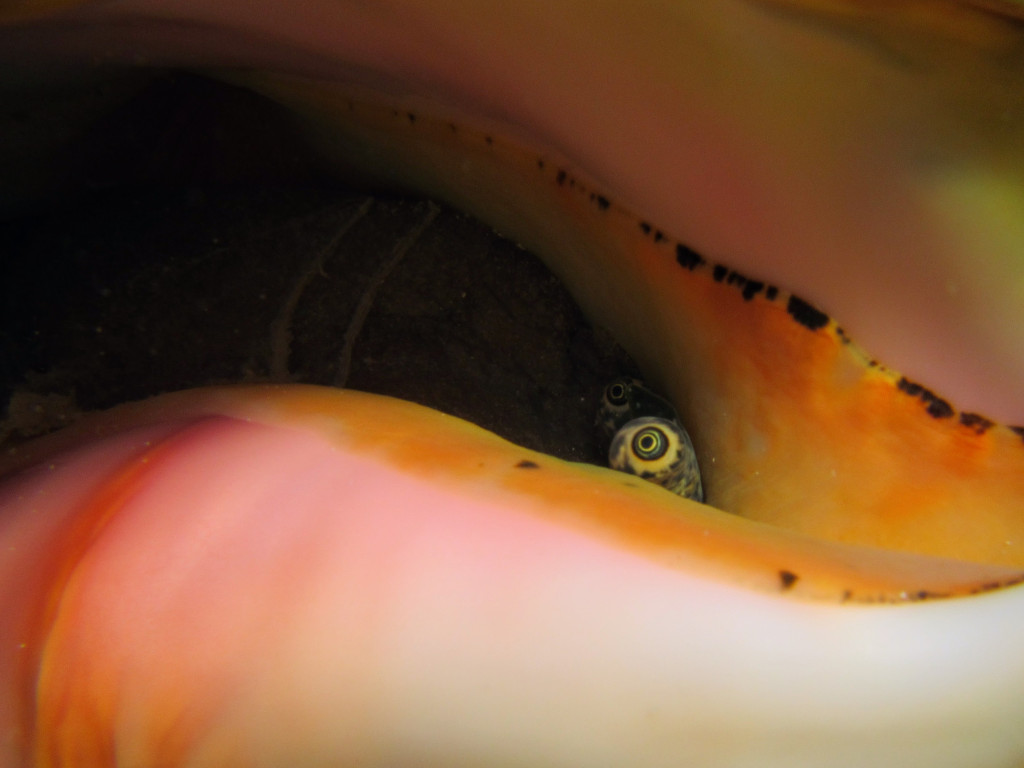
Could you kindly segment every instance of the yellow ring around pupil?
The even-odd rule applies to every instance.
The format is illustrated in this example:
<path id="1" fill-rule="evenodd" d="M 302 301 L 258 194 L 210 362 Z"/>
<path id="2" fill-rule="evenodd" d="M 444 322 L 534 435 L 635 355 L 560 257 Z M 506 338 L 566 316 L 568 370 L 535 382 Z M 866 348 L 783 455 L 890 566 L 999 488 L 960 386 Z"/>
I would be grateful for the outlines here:
<path id="1" fill-rule="evenodd" d="M 641 431 L 634 437 L 633 444 L 634 452 L 640 457 L 648 460 L 660 458 L 667 451 L 667 441 L 663 432 L 656 428 L 650 427 Z"/>

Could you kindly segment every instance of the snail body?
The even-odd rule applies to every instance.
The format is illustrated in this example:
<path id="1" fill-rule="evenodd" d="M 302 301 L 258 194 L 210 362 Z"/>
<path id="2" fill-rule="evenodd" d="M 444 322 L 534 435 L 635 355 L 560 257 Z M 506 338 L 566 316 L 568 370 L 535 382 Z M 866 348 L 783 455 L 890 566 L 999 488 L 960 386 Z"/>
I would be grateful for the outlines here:
<path id="1" fill-rule="evenodd" d="M 648 481 L 662 486 L 676 494 L 700 502 L 704 501 L 703 488 L 695 452 L 688 434 L 677 422 L 655 417 L 641 417 L 629 421 L 614 435 L 609 451 L 609 465 L 614 469 L 636 475 Z"/>
<path id="2" fill-rule="evenodd" d="M 638 379 L 630 377 L 618 377 L 606 386 L 597 418 L 598 427 L 610 441 L 608 460 L 611 468 L 632 474 L 659 485 L 676 494 L 703 503 L 704 495 L 696 454 L 691 440 L 671 404 L 648 388 Z"/>

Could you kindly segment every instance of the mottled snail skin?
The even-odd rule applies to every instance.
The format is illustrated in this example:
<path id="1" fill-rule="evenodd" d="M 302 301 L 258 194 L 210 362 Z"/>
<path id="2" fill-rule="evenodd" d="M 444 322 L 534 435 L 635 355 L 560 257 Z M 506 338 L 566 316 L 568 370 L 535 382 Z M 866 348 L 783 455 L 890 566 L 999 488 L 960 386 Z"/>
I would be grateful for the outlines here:
<path id="1" fill-rule="evenodd" d="M 678 422 L 679 418 L 676 411 L 668 401 L 645 386 L 641 380 L 633 377 L 623 376 L 613 380 L 605 387 L 597 416 L 598 427 L 606 440 L 610 440 L 627 422 L 642 416 L 650 416 Z"/>
<path id="2" fill-rule="evenodd" d="M 704 493 L 695 452 L 688 434 L 677 422 L 650 416 L 633 419 L 627 423 L 614 435 L 609 451 L 609 465 L 614 469 L 636 475 L 681 496 L 704 503 Z"/>

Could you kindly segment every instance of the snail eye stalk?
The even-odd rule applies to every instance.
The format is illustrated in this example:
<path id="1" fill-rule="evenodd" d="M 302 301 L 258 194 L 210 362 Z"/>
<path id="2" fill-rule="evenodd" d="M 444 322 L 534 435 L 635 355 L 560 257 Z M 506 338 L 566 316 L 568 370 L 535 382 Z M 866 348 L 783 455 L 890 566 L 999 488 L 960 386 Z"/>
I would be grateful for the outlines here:
<path id="1" fill-rule="evenodd" d="M 623 376 L 615 379 L 605 387 L 596 420 L 597 426 L 606 445 L 619 430 L 628 422 L 634 419 L 647 416 L 678 422 L 678 418 L 674 408 L 668 401 L 654 392 L 638 379 Z"/>
<path id="2" fill-rule="evenodd" d="M 626 387 L 623 383 L 617 382 L 609 386 L 607 390 L 607 400 L 614 405 L 624 405 L 627 401 L 627 391 Z"/>

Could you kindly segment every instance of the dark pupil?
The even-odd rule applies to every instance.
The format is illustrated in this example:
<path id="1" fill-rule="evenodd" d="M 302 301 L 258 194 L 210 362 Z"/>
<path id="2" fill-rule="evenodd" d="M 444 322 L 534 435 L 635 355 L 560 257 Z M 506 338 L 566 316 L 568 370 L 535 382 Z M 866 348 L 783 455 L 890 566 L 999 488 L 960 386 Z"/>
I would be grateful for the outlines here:
<path id="1" fill-rule="evenodd" d="M 608 394 L 608 398 L 613 404 L 618 405 L 625 403 L 626 399 L 626 393 L 624 385 L 620 384 L 614 384 L 609 387 Z"/>
<path id="2" fill-rule="evenodd" d="M 655 460 L 662 457 L 666 453 L 668 446 L 667 438 L 661 430 L 655 427 L 648 427 L 638 432 L 633 439 L 633 449 L 635 454 L 644 460 Z"/>

